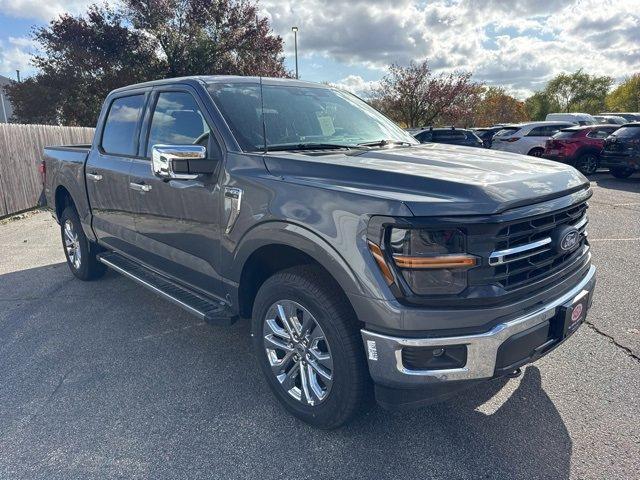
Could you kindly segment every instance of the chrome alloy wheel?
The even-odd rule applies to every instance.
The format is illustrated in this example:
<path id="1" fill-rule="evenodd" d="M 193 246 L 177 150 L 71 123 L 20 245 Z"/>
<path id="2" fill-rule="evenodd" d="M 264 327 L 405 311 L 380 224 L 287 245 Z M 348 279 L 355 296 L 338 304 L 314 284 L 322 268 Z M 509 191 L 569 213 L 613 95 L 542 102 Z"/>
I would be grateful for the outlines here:
<path id="1" fill-rule="evenodd" d="M 80 243 L 78 234 L 75 230 L 73 224 L 70 219 L 67 219 L 64 224 L 64 245 L 70 262 L 77 271 L 81 265 L 81 254 Z"/>
<path id="2" fill-rule="evenodd" d="M 266 354 L 273 373 L 282 387 L 289 395 L 303 404 L 314 406 L 326 399 L 331 388 L 333 377 L 333 363 L 330 349 L 324 332 L 311 313 L 299 303 L 289 300 L 282 300 L 273 304 L 268 310 L 263 325 L 263 338 Z"/>

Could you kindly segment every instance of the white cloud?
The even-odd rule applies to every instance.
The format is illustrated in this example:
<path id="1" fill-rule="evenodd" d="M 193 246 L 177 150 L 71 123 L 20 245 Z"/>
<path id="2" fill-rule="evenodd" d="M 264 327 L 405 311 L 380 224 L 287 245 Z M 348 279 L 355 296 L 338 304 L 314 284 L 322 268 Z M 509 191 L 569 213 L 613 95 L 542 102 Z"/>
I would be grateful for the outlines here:
<path id="1" fill-rule="evenodd" d="M 361 76 L 357 75 L 350 75 L 336 82 L 331 82 L 331 85 L 341 89 L 349 91 L 358 95 L 362 95 L 367 93 L 378 86 L 379 82 L 377 81 L 365 81 Z"/>
<path id="2" fill-rule="evenodd" d="M 293 35 L 290 29 L 294 25 L 299 27 L 298 42 L 300 59 L 313 58 L 301 71 L 304 79 L 306 67 L 313 70 L 315 79 L 333 81 L 354 92 L 362 92 L 371 85 L 361 77 L 366 69 L 382 77 L 391 63 L 407 64 L 411 60 L 427 59 L 436 71 L 471 70 L 477 80 L 503 86 L 522 97 L 543 86 L 551 78 L 562 71 L 571 72 L 581 68 L 590 73 L 621 78 L 640 69 L 640 0 L 429 0 L 259 0 L 259 9 L 270 18 L 274 31 L 284 37 L 287 57 L 293 57 Z M 94 0 L 0 0 L 0 13 L 46 22 L 63 12 L 82 13 Z M 0 68 L 5 71 L 28 68 L 28 52 L 34 49 L 27 38 L 5 39 L 0 45 Z M 324 64 L 337 65 L 344 68 L 323 70 Z"/>
<path id="3" fill-rule="evenodd" d="M 48 22 L 62 13 L 68 13 L 77 14 L 85 11 L 88 6 L 95 3 L 101 3 L 94 0 L 50 0 L 43 2 L 40 0 L 0 0 L 0 12 L 5 15 L 22 18 L 33 19 L 37 19 Z"/>
<path id="4" fill-rule="evenodd" d="M 290 26 L 299 26 L 298 43 L 300 56 L 319 55 L 350 66 L 378 69 L 382 75 L 390 63 L 406 64 L 411 60 L 428 59 L 433 68 L 440 71 L 467 70 L 474 72 L 476 79 L 503 86 L 522 97 L 541 87 L 551 78 L 562 71 L 571 72 L 581 68 L 590 73 L 613 76 L 616 80 L 640 69 L 640 15 L 637 0 L 538 0 L 511 2 L 500 0 L 441 0 L 422 2 L 406 0 L 393 1 L 261 0 L 261 8 L 271 19 L 275 32 L 283 35 L 287 44 L 287 56 L 293 44 Z M 338 82 L 359 89 L 356 72 Z"/>
<path id="5" fill-rule="evenodd" d="M 33 68 L 30 63 L 31 54 L 35 49 L 32 39 L 24 37 L 9 37 L 8 41 L 0 41 L 0 72 L 9 72 L 12 76 L 16 70 L 20 70 L 22 75 L 25 76 L 31 73 Z"/>

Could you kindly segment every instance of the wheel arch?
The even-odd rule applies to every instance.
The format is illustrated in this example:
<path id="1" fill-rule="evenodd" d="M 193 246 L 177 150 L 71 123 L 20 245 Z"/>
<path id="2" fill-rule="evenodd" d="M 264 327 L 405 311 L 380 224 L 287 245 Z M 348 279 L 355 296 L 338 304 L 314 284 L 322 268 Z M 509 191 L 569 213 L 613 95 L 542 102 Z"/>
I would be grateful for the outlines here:
<path id="1" fill-rule="evenodd" d="M 89 240 L 95 241 L 95 236 L 91 227 L 91 214 L 88 202 L 87 194 L 82 185 L 78 185 L 78 180 L 75 176 L 71 178 L 61 175 L 59 179 L 55 183 L 56 187 L 52 196 L 53 203 L 50 207 L 52 208 L 56 220 L 59 221 L 61 213 L 67 206 L 72 205 L 77 211 L 83 231 Z"/>
<path id="2" fill-rule="evenodd" d="M 534 146 L 528 150 L 527 155 L 530 156 L 536 156 L 531 154 L 533 153 L 531 152 L 537 151 L 544 152 L 544 147 L 539 145 L 536 145 Z"/>
<path id="3" fill-rule="evenodd" d="M 56 218 L 59 221 L 62 213 L 67 206 L 72 205 L 75 207 L 75 202 L 71 194 L 67 188 L 63 185 L 58 185 L 55 191 L 54 198 L 54 210 Z"/>
<path id="4" fill-rule="evenodd" d="M 363 295 L 365 291 L 361 282 L 341 255 L 320 236 L 303 227 L 282 222 L 269 222 L 269 224 L 256 227 L 246 235 L 238 246 L 232 258 L 230 268 L 231 291 L 232 303 L 236 305 L 241 316 L 246 317 L 250 316 L 255 295 L 264 281 L 278 271 L 298 265 L 317 265 L 337 284 L 347 297 L 351 293 Z"/>

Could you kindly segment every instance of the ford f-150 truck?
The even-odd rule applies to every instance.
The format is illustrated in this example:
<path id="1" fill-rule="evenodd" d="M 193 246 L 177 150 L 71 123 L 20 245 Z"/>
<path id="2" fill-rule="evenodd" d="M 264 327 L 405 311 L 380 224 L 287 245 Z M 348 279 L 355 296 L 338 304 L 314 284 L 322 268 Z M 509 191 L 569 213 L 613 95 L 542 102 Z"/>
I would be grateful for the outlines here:
<path id="1" fill-rule="evenodd" d="M 275 397 L 295 416 L 318 427 L 333 429 L 364 408 L 370 395 L 387 408 L 411 407 L 439 400 L 480 381 L 519 374 L 520 367 L 543 356 L 567 339 L 582 323 L 591 302 L 596 280 L 587 238 L 587 201 L 591 195 L 589 182 L 571 166 L 504 152 L 442 144 L 421 144 L 356 96 L 330 87 L 296 80 L 253 77 L 205 76 L 161 80 L 117 89 L 106 97 L 92 145 L 49 147 L 44 152 L 45 194 L 60 227 L 63 246 L 71 273 L 84 281 L 100 277 L 108 266 L 209 322 L 222 325 L 250 317 L 255 357 Z"/>

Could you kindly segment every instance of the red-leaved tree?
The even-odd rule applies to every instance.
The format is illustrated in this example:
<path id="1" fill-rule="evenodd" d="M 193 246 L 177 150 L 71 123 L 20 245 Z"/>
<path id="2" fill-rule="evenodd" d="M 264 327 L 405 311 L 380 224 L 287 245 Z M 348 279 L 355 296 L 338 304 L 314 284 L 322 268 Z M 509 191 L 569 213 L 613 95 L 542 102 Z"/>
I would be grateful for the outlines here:
<path id="1" fill-rule="evenodd" d="M 388 116 L 408 128 L 420 126 L 467 123 L 472 118 L 475 101 L 479 98 L 481 84 L 472 81 L 470 72 L 457 72 L 445 74 L 434 74 L 426 60 L 420 63 L 411 62 L 408 66 L 404 67 L 395 64 L 390 67 L 389 72 L 381 81 L 379 85 L 371 94 L 372 104 L 381 110 Z"/>

